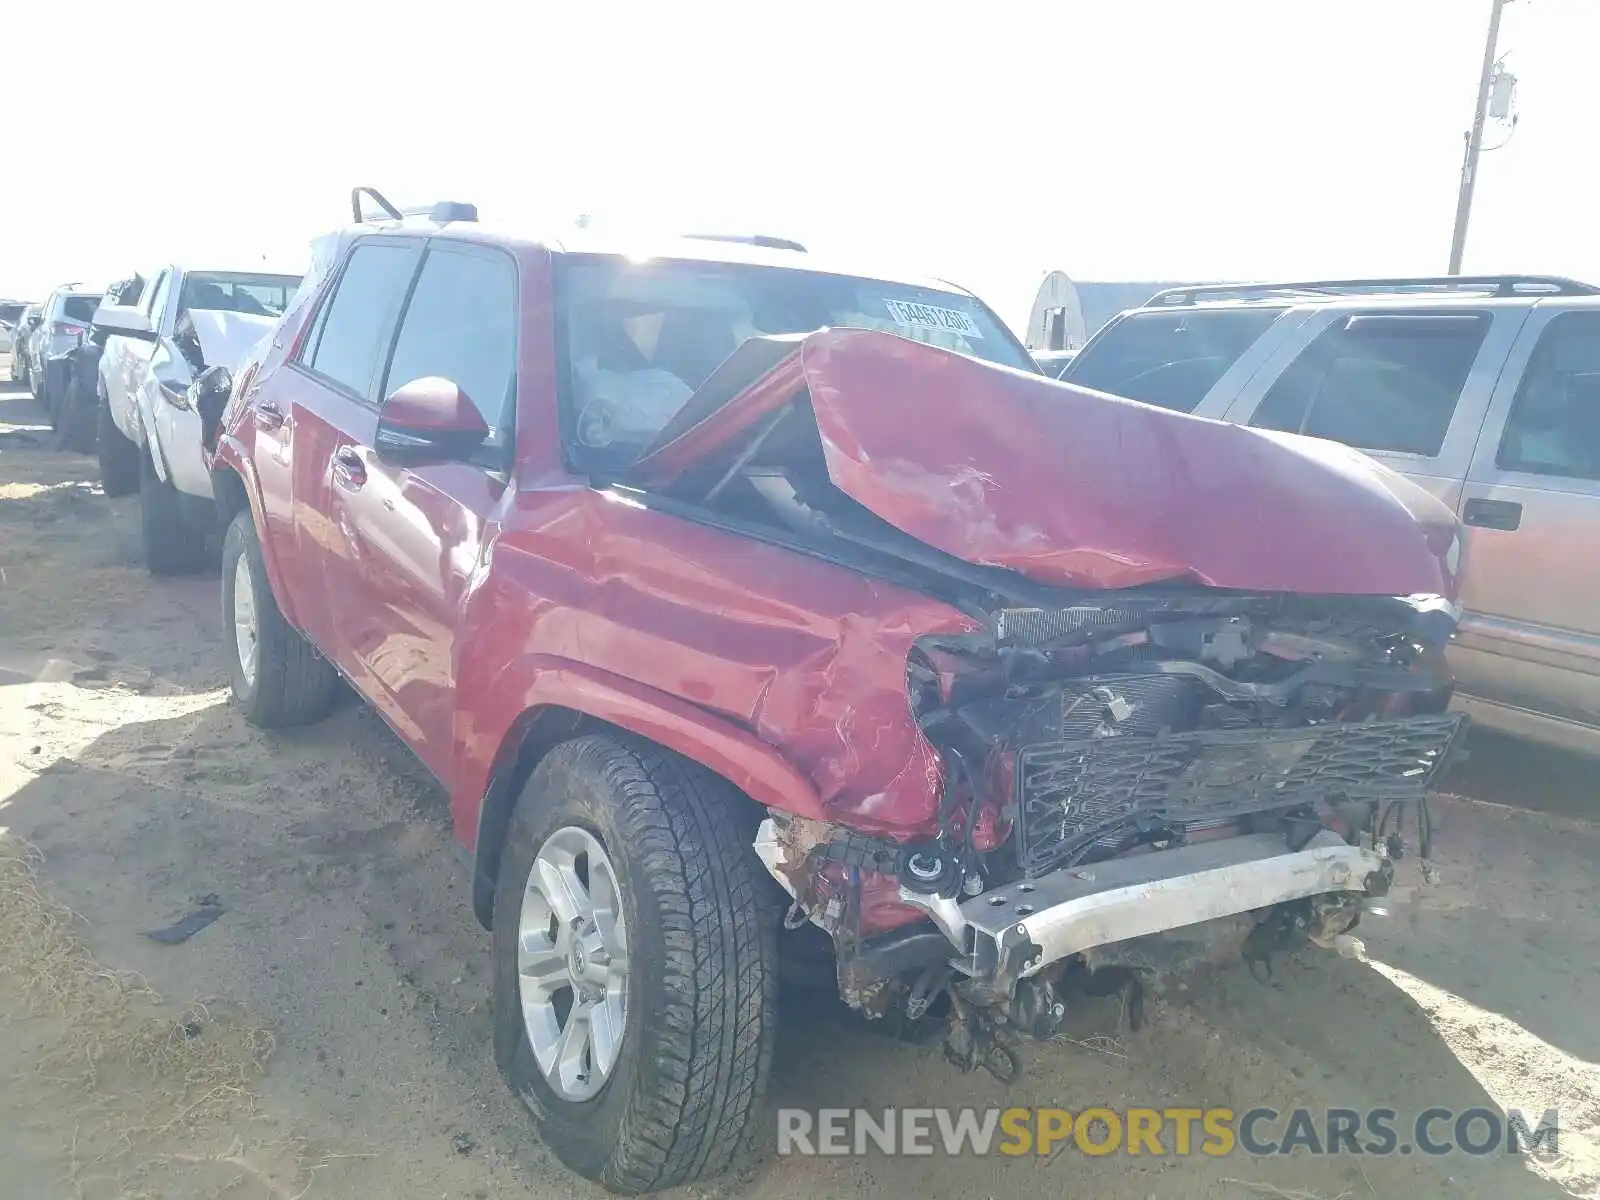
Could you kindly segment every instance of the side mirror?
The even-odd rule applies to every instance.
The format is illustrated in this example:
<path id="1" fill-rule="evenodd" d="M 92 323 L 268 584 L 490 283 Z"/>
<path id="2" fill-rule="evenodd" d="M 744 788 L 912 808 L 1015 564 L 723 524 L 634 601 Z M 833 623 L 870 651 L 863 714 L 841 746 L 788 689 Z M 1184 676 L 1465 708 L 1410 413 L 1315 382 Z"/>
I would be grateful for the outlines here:
<path id="1" fill-rule="evenodd" d="M 225 401 L 232 389 L 233 381 L 231 372 L 225 366 L 215 365 L 204 369 L 195 380 L 195 386 L 200 395 L 219 397 Z"/>
<path id="2" fill-rule="evenodd" d="M 486 422 L 468 396 L 454 382 L 438 377 L 425 377 L 403 385 L 388 396 L 379 414 L 374 447 L 380 458 L 399 464 L 405 464 L 467 458 L 491 434 Z"/>
<path id="3" fill-rule="evenodd" d="M 148 341 L 156 341 L 156 334 L 147 316 L 136 308 L 117 305 L 101 305 L 94 314 L 93 325 L 108 333 Z"/>

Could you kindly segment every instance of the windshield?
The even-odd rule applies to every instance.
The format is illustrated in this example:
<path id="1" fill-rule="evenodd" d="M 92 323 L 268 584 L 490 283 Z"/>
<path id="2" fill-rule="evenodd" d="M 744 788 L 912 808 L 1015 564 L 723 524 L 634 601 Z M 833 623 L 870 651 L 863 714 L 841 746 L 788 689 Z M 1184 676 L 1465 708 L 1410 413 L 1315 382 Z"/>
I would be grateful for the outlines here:
<path id="1" fill-rule="evenodd" d="M 579 458 L 592 465 L 624 466 L 641 452 L 715 368 L 751 336 L 802 333 L 826 327 L 876 329 L 1022 370 L 1037 371 L 1024 349 L 987 308 L 968 295 L 912 285 L 793 269 L 734 264 L 655 260 L 642 262 L 615 256 L 574 256 L 564 263 L 562 297 L 566 360 L 566 404 Z"/>
<path id="2" fill-rule="evenodd" d="M 1192 412 L 1219 378 L 1278 317 L 1283 309 L 1263 307 L 1250 309 L 1158 311 L 1135 312 L 1112 323 L 1088 343 L 1068 364 L 1059 377 L 1072 384 L 1182 412 Z"/>
<path id="3" fill-rule="evenodd" d="M 281 316 L 300 281 L 300 276 L 241 273 L 197 272 L 185 276 L 179 303 L 179 312 L 200 309 L 228 311 L 273 317 Z"/>

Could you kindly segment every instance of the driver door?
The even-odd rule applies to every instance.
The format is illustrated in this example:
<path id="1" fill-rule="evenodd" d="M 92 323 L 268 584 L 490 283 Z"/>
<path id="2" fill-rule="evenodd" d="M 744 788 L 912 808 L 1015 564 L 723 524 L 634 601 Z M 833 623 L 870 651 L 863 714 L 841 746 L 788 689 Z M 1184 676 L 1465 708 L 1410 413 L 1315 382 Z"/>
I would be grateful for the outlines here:
<path id="1" fill-rule="evenodd" d="M 329 558 L 328 590 L 339 642 L 380 708 L 439 778 L 449 779 L 454 756 L 455 652 L 463 605 L 478 571 L 487 531 L 509 489 L 516 374 L 517 276 L 514 260 L 503 251 L 441 239 L 430 241 L 375 394 L 386 397 L 407 383 L 432 376 L 450 380 L 477 406 L 491 433 L 468 459 L 404 465 L 384 461 L 373 449 L 383 406 L 360 414 L 331 466 L 330 524 L 341 550 Z"/>

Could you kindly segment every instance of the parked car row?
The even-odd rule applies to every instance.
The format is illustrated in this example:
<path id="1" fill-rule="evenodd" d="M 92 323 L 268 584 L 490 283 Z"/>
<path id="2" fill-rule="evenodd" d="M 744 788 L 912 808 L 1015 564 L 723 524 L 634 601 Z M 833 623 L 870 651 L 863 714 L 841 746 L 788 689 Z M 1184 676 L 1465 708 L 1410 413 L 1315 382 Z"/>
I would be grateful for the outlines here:
<path id="1" fill-rule="evenodd" d="M 303 281 L 231 280 L 267 314 L 188 300 L 191 273 L 166 267 L 136 300 L 101 307 L 99 451 L 107 490 L 140 489 L 151 568 L 186 569 L 208 510 L 221 536 L 221 596 L 233 699 L 263 728 L 320 720 L 345 681 L 381 714 L 448 790 L 455 828 L 473 863 L 472 906 L 492 936 L 495 1057 L 553 1152 L 614 1192 L 650 1192 L 724 1170 L 756 1135 L 776 1024 L 779 967 L 823 982 L 866 1017 L 932 1028 L 955 1065 L 1015 1078 L 1021 1037 L 1049 1038 L 1085 986 L 1140 987 L 1152 937 L 1189 958 L 1339 943 L 1392 878 L 1405 808 L 1421 806 L 1461 735 L 1443 655 L 1459 615 L 1461 532 L 1448 505 L 1385 465 L 1329 440 L 1203 419 L 1051 379 L 982 300 L 948 284 L 826 262 L 779 238 L 612 239 L 591 228 L 547 238 L 481 224 L 469 204 L 408 213 L 361 189 L 350 226 L 318 238 Z"/>

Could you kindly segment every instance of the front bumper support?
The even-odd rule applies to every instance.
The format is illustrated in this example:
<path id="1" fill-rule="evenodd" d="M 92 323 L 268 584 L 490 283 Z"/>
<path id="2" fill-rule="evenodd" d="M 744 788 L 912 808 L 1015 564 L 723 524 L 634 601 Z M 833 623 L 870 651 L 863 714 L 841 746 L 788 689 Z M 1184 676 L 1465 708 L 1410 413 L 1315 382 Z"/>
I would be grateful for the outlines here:
<path id="1" fill-rule="evenodd" d="M 953 964 L 982 988 L 997 994 L 1008 993 L 1014 983 L 1070 956 L 1098 947 L 1327 893 L 1349 892 L 1379 894 L 1386 892 L 1392 869 L 1385 855 L 1349 844 L 1332 831 L 1323 831 L 1297 852 L 1287 850 L 1281 834 L 1248 834 L 1061 869 L 1032 880 L 1023 880 L 961 902 L 902 889 L 901 899 L 925 910 L 957 950 Z"/>

